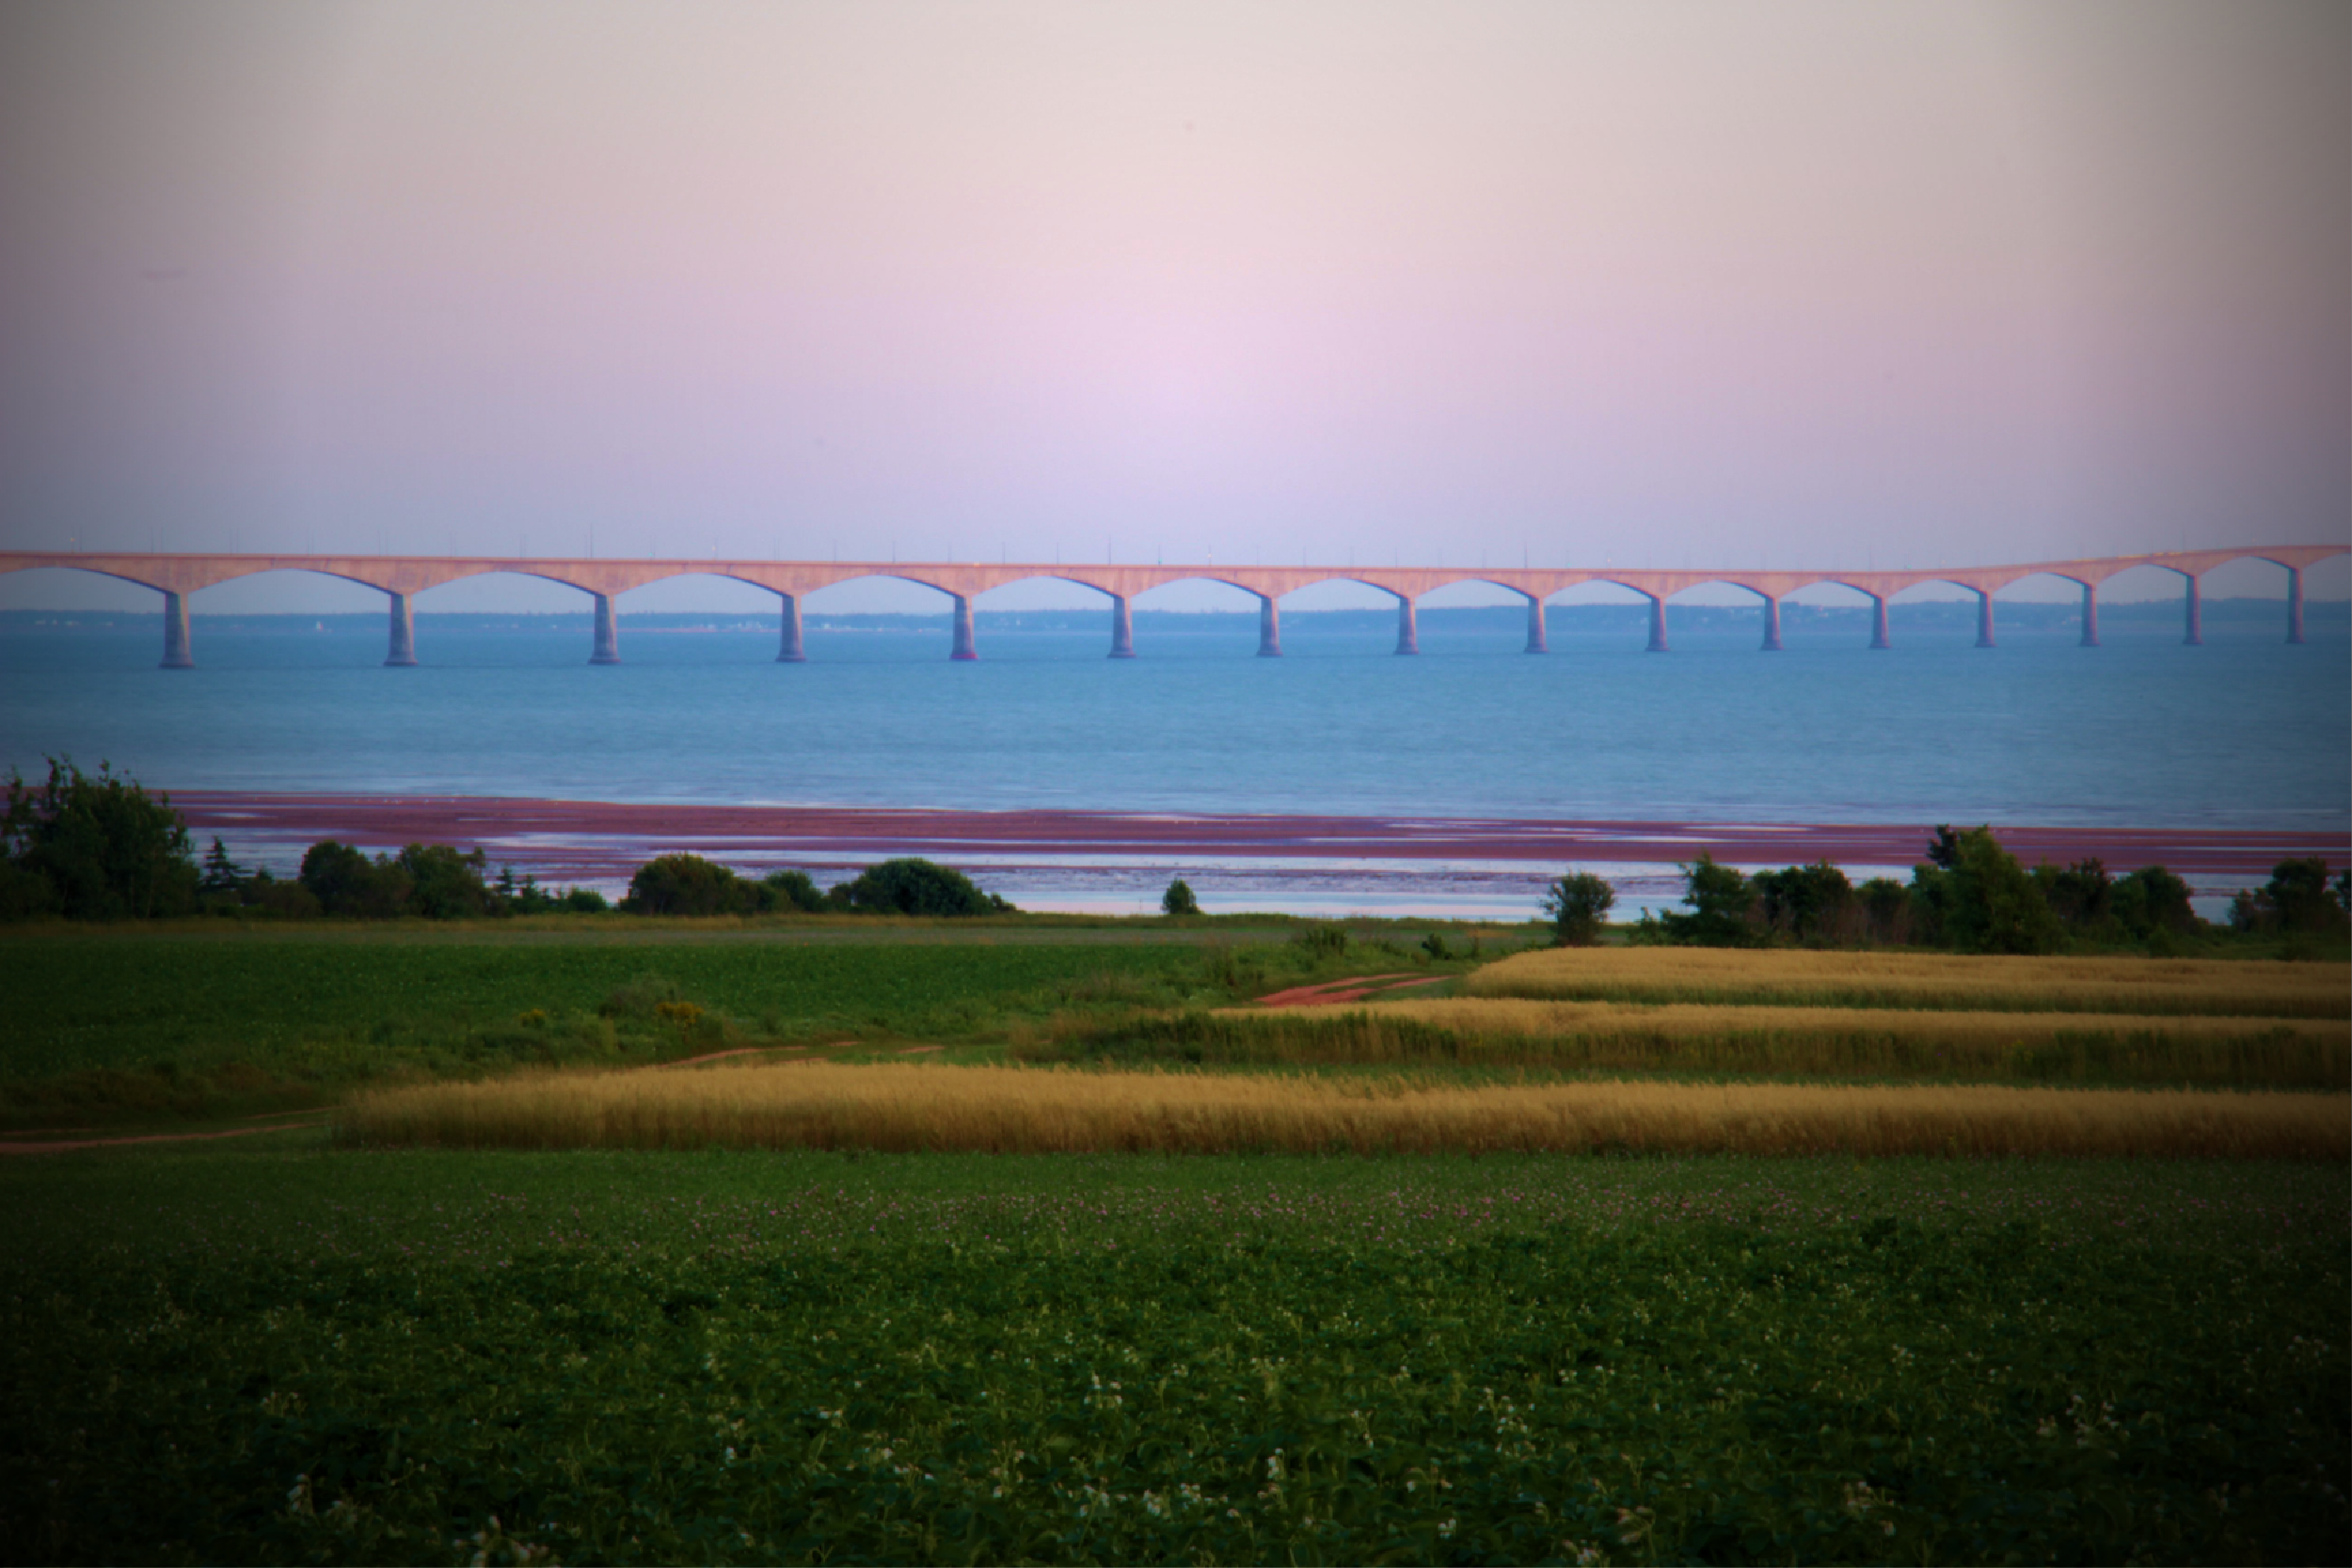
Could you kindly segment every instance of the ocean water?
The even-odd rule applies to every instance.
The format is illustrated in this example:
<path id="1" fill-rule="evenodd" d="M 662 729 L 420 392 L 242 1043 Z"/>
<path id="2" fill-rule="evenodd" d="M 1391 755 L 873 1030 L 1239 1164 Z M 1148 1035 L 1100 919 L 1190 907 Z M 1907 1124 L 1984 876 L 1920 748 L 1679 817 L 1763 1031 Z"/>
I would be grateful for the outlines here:
<path id="1" fill-rule="evenodd" d="M 381 622 L 336 620 L 310 633 L 196 626 L 197 670 L 159 671 L 155 624 L 67 631 L 13 626 L 0 633 L 0 764 L 33 774 L 50 753 L 111 763 L 153 787 L 534 797 L 578 800 L 1772 822 L 1974 822 L 2344 832 L 2352 818 L 2352 649 L 2337 628 L 2290 648 L 2274 626 L 2209 628 L 2204 647 L 2181 646 L 2177 631 L 2110 629 L 2102 649 L 2077 648 L 2072 629 L 2004 630 L 2000 648 L 1979 651 L 1962 626 L 1905 634 L 1873 653 L 1846 629 L 1789 633 L 1786 652 L 1759 653 L 1753 629 L 1677 632 L 1674 653 L 1646 654 L 1638 634 L 1554 632 L 1549 656 L 1525 656 L 1515 633 L 1423 626 L 1421 657 L 1395 657 L 1392 632 L 1302 615 L 1286 621 L 1282 659 L 1256 658 L 1254 628 L 1236 617 L 1195 632 L 1137 626 L 1137 659 L 1108 660 L 1104 631 L 981 629 L 979 662 L 950 663 L 940 629 L 808 630 L 806 664 L 778 665 L 772 630 L 648 631 L 623 624 L 621 666 L 592 667 L 577 623 L 529 631 L 419 625 L 420 669 L 384 669 Z"/>

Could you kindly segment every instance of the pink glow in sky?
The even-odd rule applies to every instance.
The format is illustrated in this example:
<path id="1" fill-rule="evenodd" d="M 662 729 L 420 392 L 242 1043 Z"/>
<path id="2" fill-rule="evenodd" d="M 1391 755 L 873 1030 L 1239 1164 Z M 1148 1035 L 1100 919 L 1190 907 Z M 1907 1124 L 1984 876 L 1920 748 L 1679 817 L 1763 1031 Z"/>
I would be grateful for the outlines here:
<path id="1" fill-rule="evenodd" d="M 2352 10 L 2336 4 L 1136 5 L 18 4 L 0 16 L 0 540 L 12 546 L 585 553 L 637 554 L 1174 559 L 1905 565 L 2344 538 L 2352 527 Z M 8 578 L 5 603 L 92 602 L 93 588 Z M 440 591 L 438 609 L 537 601 L 511 583 Z M 273 579 L 271 603 L 341 605 L 338 588 Z"/>

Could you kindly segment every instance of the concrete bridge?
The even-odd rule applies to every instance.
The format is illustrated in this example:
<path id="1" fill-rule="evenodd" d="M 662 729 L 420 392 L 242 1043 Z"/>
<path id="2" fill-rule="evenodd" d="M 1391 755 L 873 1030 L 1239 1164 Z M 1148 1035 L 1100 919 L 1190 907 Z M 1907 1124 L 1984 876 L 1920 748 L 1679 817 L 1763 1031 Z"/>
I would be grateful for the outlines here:
<path id="1" fill-rule="evenodd" d="M 948 595 L 954 613 L 950 659 L 977 658 L 972 603 L 980 594 L 1021 580 L 1050 578 L 1083 584 L 1111 600 L 1111 658 L 1135 657 L 1130 605 L 1136 595 L 1181 580 L 1210 580 L 1241 589 L 1260 599 L 1260 657 L 1280 656 L 1279 599 L 1299 589 L 1333 579 L 1359 582 L 1391 594 L 1399 604 L 1398 655 L 1418 654 L 1416 603 L 1423 594 L 1456 582 L 1482 582 L 1518 593 L 1528 602 L 1527 653 L 1548 652 L 1544 610 L 1548 596 L 1592 581 L 1621 586 L 1649 600 L 1649 651 L 1669 651 L 1668 601 L 1701 584 L 1730 584 L 1760 600 L 1763 650 L 1780 649 L 1780 601 L 1798 590 L 1825 583 L 1867 594 L 1874 608 L 1872 648 L 1889 647 L 1887 600 L 1908 589 L 1931 582 L 1955 585 L 1978 594 L 1978 647 L 1995 646 L 1994 594 L 2026 578 L 2045 574 L 2074 582 L 2082 590 L 2081 644 L 2098 646 L 2097 594 L 2100 583 L 2125 570 L 2148 565 L 2177 573 L 2185 581 L 2185 642 L 2201 643 L 2200 583 L 2204 573 L 2241 558 L 2270 562 L 2287 572 L 2287 642 L 2303 642 L 2303 571 L 2316 562 L 2349 553 L 2344 545 L 2160 552 L 2083 560 L 1903 571 L 1761 571 L 1310 566 L 1103 565 L 501 558 L 486 557 L 0 551 L 0 572 L 64 567 L 99 573 L 151 588 L 165 595 L 165 669 L 193 666 L 187 595 L 224 581 L 269 571 L 305 570 L 368 585 L 389 596 L 389 666 L 416 664 L 411 598 L 421 592 L 465 578 L 503 571 L 547 578 L 592 595 L 595 610 L 594 664 L 619 662 L 615 595 L 655 581 L 687 575 L 720 575 L 778 594 L 783 619 L 778 661 L 803 660 L 801 601 L 810 592 L 860 578 L 889 577 L 918 583 Z"/>

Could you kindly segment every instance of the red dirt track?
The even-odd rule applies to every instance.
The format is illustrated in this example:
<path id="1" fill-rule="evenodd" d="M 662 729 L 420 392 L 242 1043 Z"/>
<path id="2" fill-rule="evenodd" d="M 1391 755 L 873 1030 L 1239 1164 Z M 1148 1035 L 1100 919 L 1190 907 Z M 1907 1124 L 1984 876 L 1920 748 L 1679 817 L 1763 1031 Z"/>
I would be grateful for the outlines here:
<path id="1" fill-rule="evenodd" d="M 666 849 L 694 849 L 723 859 L 730 848 L 861 862 L 894 854 L 922 854 L 954 864 L 1007 854 L 1076 856 L 1112 864 L 1128 856 L 1526 862 L 1532 866 L 1688 861 L 1702 849 L 1729 864 L 1781 865 L 1824 860 L 1843 865 L 1909 865 L 1922 858 L 1931 824 L 1818 824 L 1141 814 L 1066 811 L 989 812 L 701 804 L 627 804 L 515 799 L 253 794 L 175 790 L 170 797 L 196 832 L 298 847 L 327 837 L 374 849 L 418 841 L 491 847 L 494 858 L 549 879 L 624 880 L 645 858 Z M 2169 829 L 1995 826 L 2001 842 L 2028 863 L 2098 858 L 2117 871 L 2160 863 L 2201 884 L 2259 884 L 2281 858 L 2317 855 L 2338 869 L 2352 856 L 2352 839 L 2343 834 Z"/>

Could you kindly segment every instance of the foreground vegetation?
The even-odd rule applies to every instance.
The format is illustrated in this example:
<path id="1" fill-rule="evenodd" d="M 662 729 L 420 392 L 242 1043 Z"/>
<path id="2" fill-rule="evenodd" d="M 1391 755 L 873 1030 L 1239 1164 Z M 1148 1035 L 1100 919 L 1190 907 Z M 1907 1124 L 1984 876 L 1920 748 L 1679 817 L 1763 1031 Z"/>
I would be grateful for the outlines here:
<path id="1" fill-rule="evenodd" d="M 2347 1554 L 2347 1215 L 2340 1168 L 2220 1164 L 1692 1160 L 1235 1160 L 243 1153 L 81 1156 L 0 1167 L 0 1555 L 16 1561 L 971 1561 L 2342 1560 Z"/>

